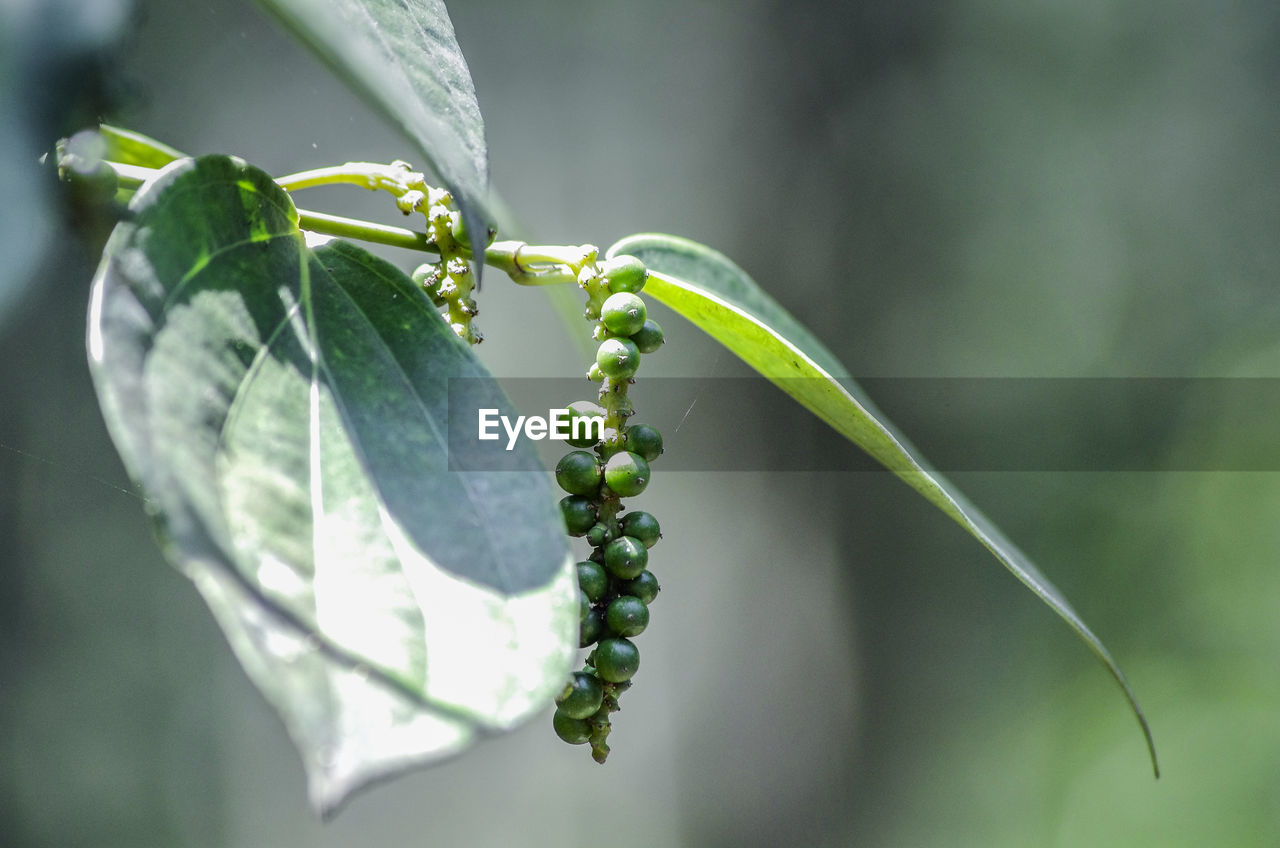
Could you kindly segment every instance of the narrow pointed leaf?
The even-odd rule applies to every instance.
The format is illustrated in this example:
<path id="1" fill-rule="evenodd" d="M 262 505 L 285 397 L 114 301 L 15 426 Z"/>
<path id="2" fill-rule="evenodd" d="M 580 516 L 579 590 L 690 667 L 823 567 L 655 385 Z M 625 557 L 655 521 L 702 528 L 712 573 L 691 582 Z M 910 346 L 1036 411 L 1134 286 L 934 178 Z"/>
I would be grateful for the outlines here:
<path id="1" fill-rule="evenodd" d="M 151 168 L 160 168 L 180 158 L 184 158 L 184 154 L 164 143 L 132 130 L 101 123 L 97 130 L 106 143 L 104 158 L 118 163 Z"/>
<path id="2" fill-rule="evenodd" d="M 641 259 L 651 272 L 644 291 L 694 323 L 895 474 L 975 537 L 1016 577 L 1068 623 L 1100 659 L 1124 692 L 1141 726 L 1157 776 L 1158 768 L 1153 739 L 1146 719 L 1130 685 L 1104 645 L 1036 566 L 956 489 L 926 463 L 906 440 L 894 431 L 862 394 L 838 360 L 802 325 L 773 300 L 746 273 L 720 253 L 687 239 L 661 234 L 638 234 L 621 240 L 610 248 L 607 255 L 631 254 Z"/>
<path id="3" fill-rule="evenodd" d="M 471 76 L 443 0 L 261 0 L 261 4 L 307 45 L 374 108 L 405 133 L 454 195 L 465 217 L 469 233 L 484 233 L 490 220 L 484 204 L 488 186 L 488 157 L 483 124 Z"/>
<path id="4" fill-rule="evenodd" d="M 449 378 L 472 377 L 499 407 L 505 399 L 467 346 L 454 336 L 419 289 L 398 269 L 353 245 L 335 242 L 313 251 L 305 245 L 290 198 L 261 171 L 229 156 L 176 160 L 140 189 L 130 206 L 132 217 L 114 231 L 95 281 L 88 330 L 92 373 L 108 426 L 130 473 L 143 490 L 167 555 L 200 589 L 249 675 L 281 714 L 304 759 L 315 804 L 326 813 L 367 783 L 457 752 L 480 734 L 509 728 L 545 706 L 562 684 L 577 643 L 577 582 L 548 476 L 529 453 L 514 473 L 450 471 L 445 436 Z"/>

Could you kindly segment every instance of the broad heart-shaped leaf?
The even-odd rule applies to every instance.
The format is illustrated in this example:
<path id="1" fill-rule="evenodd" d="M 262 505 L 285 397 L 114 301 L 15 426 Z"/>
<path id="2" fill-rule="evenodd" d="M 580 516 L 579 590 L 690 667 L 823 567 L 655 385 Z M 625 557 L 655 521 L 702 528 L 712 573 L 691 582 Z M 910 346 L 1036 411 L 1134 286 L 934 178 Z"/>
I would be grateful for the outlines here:
<path id="1" fill-rule="evenodd" d="M 91 368 L 107 424 L 129 471 L 143 490 L 167 556 L 198 585 L 248 673 L 282 716 L 301 753 L 317 808 L 330 813 L 353 791 L 369 782 L 459 751 L 480 733 L 507 729 L 547 705 L 562 685 L 577 646 L 577 584 L 551 482 L 530 452 L 512 472 L 452 472 L 446 457 L 447 385 L 451 377 L 474 377 L 500 407 L 505 400 L 482 366 L 406 275 L 361 249 L 338 241 L 312 252 L 304 243 L 291 200 L 261 171 L 229 156 L 176 160 L 141 188 L 131 204 L 132 217 L 114 231 L 94 283 L 88 330 Z"/>
<path id="2" fill-rule="evenodd" d="M 488 158 L 483 122 L 471 77 L 443 0 L 260 0 L 261 4 L 312 49 L 361 96 L 407 134 L 458 201 L 470 233 L 483 233 L 492 217 L 485 210 L 488 181 Z M 480 275 L 483 265 L 476 263 L 475 273 Z"/>
<path id="3" fill-rule="evenodd" d="M 662 234 L 639 234 L 622 239 L 607 250 L 607 255 L 631 254 L 643 260 L 651 275 L 644 291 L 693 322 L 894 473 L 981 542 L 1012 573 L 1068 623 L 1101 660 L 1120 685 L 1141 726 L 1157 777 L 1159 772 L 1153 738 L 1136 696 L 1114 659 L 1060 593 L 1023 554 L 957 490 L 927 464 L 904 438 L 895 432 L 862 394 L 838 360 L 802 325 L 775 302 L 745 272 L 720 253 L 690 240 Z"/>

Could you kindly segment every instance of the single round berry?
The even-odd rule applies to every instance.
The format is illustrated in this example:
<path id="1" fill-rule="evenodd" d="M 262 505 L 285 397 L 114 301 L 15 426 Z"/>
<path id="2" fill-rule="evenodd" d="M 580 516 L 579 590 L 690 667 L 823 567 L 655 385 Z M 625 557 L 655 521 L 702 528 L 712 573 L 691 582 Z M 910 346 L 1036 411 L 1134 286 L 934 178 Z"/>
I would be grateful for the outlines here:
<path id="1" fill-rule="evenodd" d="M 623 338 L 611 338 L 602 342 L 597 350 L 596 364 L 604 375 L 615 380 L 621 380 L 629 378 L 635 374 L 639 367 L 641 354 L 634 342 Z"/>
<path id="2" fill-rule="evenodd" d="M 622 536 L 604 547 L 605 567 L 611 574 L 623 580 L 629 580 L 639 575 L 647 566 L 648 554 L 642 543 L 630 536 Z"/>
<path id="3" fill-rule="evenodd" d="M 601 369 L 598 363 L 593 362 L 590 366 L 586 374 L 587 379 L 593 382 L 598 383 L 602 382 L 605 378 L 605 374 Z"/>
<path id="4" fill-rule="evenodd" d="M 616 534 L 612 531 L 608 525 L 601 523 L 597 523 L 588 532 L 585 537 L 587 542 L 594 547 L 598 547 L 606 544 L 616 538 Z"/>
<path id="5" fill-rule="evenodd" d="M 572 717 L 557 708 L 553 717 L 553 727 L 558 737 L 570 744 L 584 744 L 590 740 L 591 728 L 587 721 Z"/>
<path id="6" fill-rule="evenodd" d="M 617 587 L 620 592 L 638 598 L 646 605 L 651 604 L 661 589 L 656 578 L 650 571 L 644 570 L 634 579 L 620 582 Z"/>
<path id="7" fill-rule="evenodd" d="M 578 448 L 588 448 L 594 446 L 603 434 L 603 421 L 607 413 L 601 406 L 591 401 L 578 401 L 567 405 L 567 417 L 569 436 L 565 441 L 571 446 Z"/>
<path id="8" fill-rule="evenodd" d="M 623 534 L 637 539 L 647 548 L 652 548 L 662 536 L 658 520 L 651 514 L 643 511 L 634 511 L 629 513 L 622 519 L 621 528 Z"/>
<path id="9" fill-rule="evenodd" d="M 640 329 L 630 335 L 631 340 L 635 343 L 642 354 L 648 354 L 657 351 L 665 341 L 663 330 L 657 322 L 650 319 L 645 321 Z"/>
<path id="10" fill-rule="evenodd" d="M 556 699 L 558 711 L 573 719 L 587 719 L 600 709 L 603 697 L 603 688 L 598 678 L 593 674 L 585 672 L 575 672 L 565 689 Z"/>
<path id="11" fill-rule="evenodd" d="M 617 635 L 628 637 L 638 635 L 645 630 L 649 622 L 649 612 L 645 603 L 637 597 L 627 595 L 623 595 L 614 599 L 608 606 L 605 613 L 605 622 L 610 630 Z"/>
<path id="12" fill-rule="evenodd" d="M 602 469 L 598 456 L 585 450 L 576 450 L 567 454 L 558 462 L 555 472 L 556 479 L 561 488 L 570 494 L 588 496 L 595 494 L 599 487 L 602 474 Z"/>
<path id="13" fill-rule="evenodd" d="M 580 623 L 580 648 L 585 648 L 595 643 L 604 633 L 605 627 L 603 617 L 600 611 L 593 609 Z"/>
<path id="14" fill-rule="evenodd" d="M 596 522 L 596 508 L 590 499 L 579 495 L 570 495 L 560 500 L 559 505 L 568 535 L 573 536 L 581 536 L 588 532 Z"/>
<path id="15" fill-rule="evenodd" d="M 645 303 L 638 295 L 628 292 L 619 292 L 607 297 L 601 308 L 601 321 L 608 331 L 619 336 L 631 336 L 641 330 L 647 318 L 647 309 Z"/>
<path id="16" fill-rule="evenodd" d="M 625 428 L 625 445 L 628 450 L 641 456 L 648 462 L 656 460 L 663 452 L 663 440 L 659 431 L 654 427 L 644 424 L 636 424 Z"/>
<path id="17" fill-rule="evenodd" d="M 622 451 L 613 455 L 605 464 L 604 479 L 609 488 L 622 497 L 633 497 L 642 493 L 649 483 L 650 473 L 648 462 L 639 454 L 628 451 Z"/>
<path id="18" fill-rule="evenodd" d="M 607 638 L 602 640 L 594 652 L 596 670 L 600 677 L 607 682 L 620 683 L 631 679 L 639 668 L 639 653 L 637 647 L 627 638 Z"/>
<path id="19" fill-rule="evenodd" d="M 603 566 L 597 562 L 586 561 L 577 563 L 577 575 L 580 588 L 592 602 L 600 600 L 606 592 L 608 587 L 608 576 Z"/>
<path id="20" fill-rule="evenodd" d="M 605 283 L 611 292 L 638 292 L 644 287 L 648 274 L 643 263 L 636 257 L 628 255 L 619 255 L 607 259 L 598 265 L 599 272 L 604 277 Z"/>

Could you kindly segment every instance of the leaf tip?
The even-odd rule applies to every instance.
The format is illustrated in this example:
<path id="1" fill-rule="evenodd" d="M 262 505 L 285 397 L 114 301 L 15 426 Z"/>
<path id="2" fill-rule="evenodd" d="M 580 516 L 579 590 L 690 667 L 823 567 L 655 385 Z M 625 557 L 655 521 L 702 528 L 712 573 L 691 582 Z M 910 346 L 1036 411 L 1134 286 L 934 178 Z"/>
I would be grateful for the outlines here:
<path id="1" fill-rule="evenodd" d="M 1159 780 L 1161 776 L 1161 772 L 1154 737 L 1147 719 L 1140 707 L 1135 700 L 1133 704 L 1135 710 L 1147 745 L 1153 771 L 1153 775 L 1154 779 Z"/>
<path id="2" fill-rule="evenodd" d="M 348 801 L 366 784 L 354 782 L 347 777 L 332 773 L 320 766 L 313 767 L 308 763 L 307 770 L 308 795 L 311 808 L 318 819 L 325 824 L 331 823 L 345 807 Z"/>
<path id="3" fill-rule="evenodd" d="M 1154 735 L 1144 711 L 1126 677 L 1109 654 L 1102 650 L 1099 655 L 1115 680 L 1120 686 L 1140 727 L 1145 740 L 1155 779 L 1159 780 L 1161 773 Z M 1097 641 L 1090 632 L 1091 647 L 1101 648 L 1101 643 Z"/>

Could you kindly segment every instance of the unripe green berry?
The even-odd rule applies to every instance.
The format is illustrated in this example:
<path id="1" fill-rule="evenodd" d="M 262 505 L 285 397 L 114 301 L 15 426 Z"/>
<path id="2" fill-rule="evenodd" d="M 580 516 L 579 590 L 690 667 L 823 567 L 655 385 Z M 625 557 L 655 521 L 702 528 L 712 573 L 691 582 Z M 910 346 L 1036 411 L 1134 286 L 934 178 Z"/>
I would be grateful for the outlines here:
<path id="1" fill-rule="evenodd" d="M 594 547 L 599 547 L 608 543 L 616 538 L 616 534 L 612 531 L 608 525 L 601 523 L 597 523 L 588 532 L 585 537 L 588 544 Z"/>
<path id="2" fill-rule="evenodd" d="M 648 559 L 647 551 L 641 542 L 630 536 L 622 536 L 604 547 L 605 568 L 612 574 L 622 580 L 628 580 L 636 577 L 645 569 Z"/>
<path id="3" fill-rule="evenodd" d="M 643 300 L 635 294 L 628 292 L 618 292 L 607 298 L 601 308 L 601 322 L 608 331 L 619 336 L 631 336 L 639 331 L 643 327 L 647 317 L 647 309 Z"/>
<path id="4" fill-rule="evenodd" d="M 650 354 L 659 349 L 666 340 L 661 326 L 655 321 L 650 319 L 645 321 L 640 329 L 630 335 L 631 340 L 635 343 L 642 354 Z"/>
<path id="5" fill-rule="evenodd" d="M 636 424 L 625 428 L 625 445 L 628 450 L 641 456 L 648 462 L 656 460 L 663 452 L 663 440 L 659 431 L 654 427 L 644 424 Z"/>
<path id="6" fill-rule="evenodd" d="M 580 588 L 580 603 L 579 618 L 580 622 L 588 616 L 592 609 L 592 602 L 587 593 Z"/>
<path id="7" fill-rule="evenodd" d="M 597 362 L 592 362 L 586 374 L 587 379 L 593 382 L 600 383 L 605 379 L 605 374 Z"/>
<path id="8" fill-rule="evenodd" d="M 578 448 L 588 448 L 594 446 L 602 435 L 603 425 L 595 426 L 587 426 L 587 419 L 602 419 L 606 417 L 606 412 L 603 407 L 592 401 L 576 401 L 567 406 L 570 437 L 565 442 L 571 446 Z M 578 437 L 574 437 L 575 422 L 579 422 L 577 426 Z"/>
<path id="9" fill-rule="evenodd" d="M 621 528 L 624 535 L 631 536 L 637 539 L 647 548 L 651 548 L 657 543 L 661 536 L 661 531 L 658 521 L 652 514 L 642 511 L 634 511 L 629 513 L 622 519 Z"/>
<path id="10" fill-rule="evenodd" d="M 605 681 L 617 683 L 630 680 L 639 668 L 639 653 L 637 647 L 627 638 L 608 638 L 601 641 L 595 650 L 595 667 L 600 677 Z"/>
<path id="11" fill-rule="evenodd" d="M 577 563 L 577 574 L 580 588 L 592 602 L 599 601 L 605 594 L 608 588 L 608 576 L 603 566 L 597 562 L 586 561 Z"/>
<path id="12" fill-rule="evenodd" d="M 596 364 L 604 375 L 612 379 L 619 380 L 630 378 L 639 368 L 641 355 L 635 343 L 628 339 L 612 338 L 601 343 L 597 351 Z"/>
<path id="13" fill-rule="evenodd" d="M 580 623 L 580 648 L 585 648 L 593 644 L 603 635 L 605 628 L 602 614 L 597 610 L 593 609 Z"/>
<path id="14" fill-rule="evenodd" d="M 580 719 L 587 719 L 599 710 L 603 699 L 603 688 L 599 679 L 593 674 L 586 672 L 575 672 L 564 690 L 556 699 L 558 710 L 571 718 Z"/>
<path id="15" fill-rule="evenodd" d="M 634 256 L 626 255 L 619 255 L 605 260 L 598 265 L 599 271 L 604 278 L 605 284 L 611 292 L 638 292 L 643 288 L 648 275 L 643 262 Z"/>
<path id="16" fill-rule="evenodd" d="M 602 469 L 599 459 L 595 454 L 582 450 L 576 450 L 567 454 L 558 462 L 555 472 L 556 479 L 561 488 L 570 494 L 588 496 L 594 495 L 599 487 L 602 475 Z"/>
<path id="17" fill-rule="evenodd" d="M 604 278 L 604 285 L 612 292 L 639 292 L 649 278 L 649 272 L 645 268 L 644 263 L 635 257 L 624 255 L 613 256 L 599 264 L 600 276 Z"/>
<path id="18" fill-rule="evenodd" d="M 638 635 L 644 631 L 649 621 L 649 612 L 644 602 L 639 598 L 628 595 L 623 595 L 614 599 L 608 606 L 605 613 L 605 622 L 609 629 L 615 634 L 628 637 Z"/>
<path id="19" fill-rule="evenodd" d="M 574 718 L 557 708 L 553 717 L 553 727 L 558 737 L 570 744 L 584 744 L 590 740 L 591 728 L 588 722 L 582 719 Z"/>
<path id="20" fill-rule="evenodd" d="M 604 473 L 605 484 L 621 497 L 633 497 L 642 493 L 649 483 L 650 473 L 648 462 L 639 454 L 628 451 L 622 451 L 613 455 L 605 464 Z"/>
<path id="21" fill-rule="evenodd" d="M 596 522 L 596 508 L 590 499 L 579 495 L 572 495 L 562 499 L 559 504 L 568 535 L 573 536 L 581 536 L 588 532 Z"/>
<path id="22" fill-rule="evenodd" d="M 645 570 L 632 580 L 620 582 L 617 586 L 619 592 L 638 598 L 647 605 L 652 603 L 660 591 L 660 587 L 656 578 L 650 571 Z"/>

